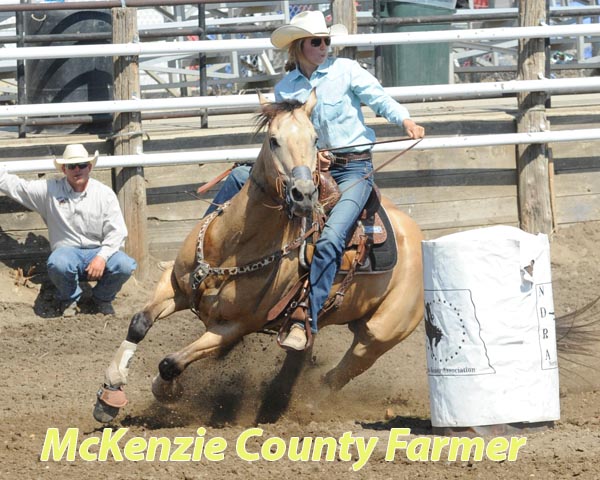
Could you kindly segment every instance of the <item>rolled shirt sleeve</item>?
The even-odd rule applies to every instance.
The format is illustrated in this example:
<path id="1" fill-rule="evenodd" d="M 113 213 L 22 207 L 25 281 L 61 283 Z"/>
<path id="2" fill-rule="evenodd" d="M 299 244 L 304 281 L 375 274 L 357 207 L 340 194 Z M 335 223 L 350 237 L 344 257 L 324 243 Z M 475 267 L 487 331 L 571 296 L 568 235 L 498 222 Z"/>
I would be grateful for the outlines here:
<path id="1" fill-rule="evenodd" d="M 0 192 L 18 202 L 27 208 L 40 214 L 46 222 L 47 209 L 46 208 L 46 200 L 48 192 L 48 185 L 46 180 L 25 180 L 16 175 L 8 173 L 7 169 L 5 165 L 0 165 Z"/>
<path id="2" fill-rule="evenodd" d="M 351 61 L 352 77 L 352 89 L 364 104 L 368 106 L 377 114 L 385 118 L 391 123 L 403 126 L 403 121 L 410 117 L 409 111 L 390 96 L 385 91 L 377 79 L 355 61 Z"/>
<path id="3" fill-rule="evenodd" d="M 275 101 L 289 100 L 306 101 L 312 89 L 316 89 L 318 101 L 310 116 L 319 138 L 318 148 L 347 148 L 354 152 L 356 146 L 375 142 L 375 132 L 366 125 L 360 104 L 368 105 L 376 114 L 383 116 L 390 122 L 403 127 L 403 120 L 410 118 L 408 110 L 388 95 L 375 77 L 353 60 L 342 58 L 330 58 L 313 72 L 309 80 L 297 69 L 288 73 L 275 87 Z M 356 148 L 363 151 L 365 146 Z"/>

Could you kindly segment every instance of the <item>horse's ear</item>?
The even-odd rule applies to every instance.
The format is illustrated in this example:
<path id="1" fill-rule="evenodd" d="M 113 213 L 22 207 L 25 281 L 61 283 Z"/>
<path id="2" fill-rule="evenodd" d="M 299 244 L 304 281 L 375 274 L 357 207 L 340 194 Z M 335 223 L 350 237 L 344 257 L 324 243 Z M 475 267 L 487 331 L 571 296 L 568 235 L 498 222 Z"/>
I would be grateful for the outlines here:
<path id="1" fill-rule="evenodd" d="M 317 102 L 316 88 L 313 88 L 308 98 L 303 107 L 303 108 L 309 117 L 311 113 Z"/>
<path id="2" fill-rule="evenodd" d="M 261 106 L 268 105 L 269 103 L 269 102 L 265 96 L 259 91 L 257 92 L 259 99 L 259 101 Z"/>

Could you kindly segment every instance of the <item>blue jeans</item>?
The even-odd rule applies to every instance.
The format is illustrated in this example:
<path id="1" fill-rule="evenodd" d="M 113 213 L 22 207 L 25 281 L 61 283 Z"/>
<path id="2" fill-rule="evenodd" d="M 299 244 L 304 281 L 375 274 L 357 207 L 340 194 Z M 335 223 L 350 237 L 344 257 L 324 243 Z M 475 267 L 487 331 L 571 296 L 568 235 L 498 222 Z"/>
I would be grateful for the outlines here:
<path id="1" fill-rule="evenodd" d="M 87 281 L 86 267 L 97 254 L 100 248 L 85 249 L 72 247 L 60 247 L 53 251 L 47 260 L 47 266 L 49 278 L 58 290 L 58 299 L 63 302 L 74 302 L 80 299 L 82 290 L 79 284 L 80 280 Z M 92 290 L 93 296 L 97 301 L 112 302 L 118 292 L 137 267 L 135 260 L 119 250 L 107 260 L 104 274 Z"/>
<path id="2" fill-rule="evenodd" d="M 324 229 L 315 246 L 315 250 L 309 274 L 310 286 L 309 300 L 311 319 L 311 329 L 313 333 L 317 333 L 317 316 L 328 296 L 339 268 L 347 240 L 357 219 L 364 207 L 372 190 L 373 182 L 372 174 L 367 179 L 363 178 L 372 172 L 373 166 L 371 161 L 350 162 L 345 166 L 332 166 L 329 171 L 337 183 L 342 194 L 338 203 L 334 206 L 326 223 Z"/>
<path id="3" fill-rule="evenodd" d="M 249 178 L 251 167 L 250 165 L 239 165 L 233 169 L 229 175 L 225 180 L 214 198 L 211 204 L 205 212 L 204 216 L 208 215 L 217 209 L 217 206 L 221 205 L 228 201 L 241 190 L 243 186 Z"/>

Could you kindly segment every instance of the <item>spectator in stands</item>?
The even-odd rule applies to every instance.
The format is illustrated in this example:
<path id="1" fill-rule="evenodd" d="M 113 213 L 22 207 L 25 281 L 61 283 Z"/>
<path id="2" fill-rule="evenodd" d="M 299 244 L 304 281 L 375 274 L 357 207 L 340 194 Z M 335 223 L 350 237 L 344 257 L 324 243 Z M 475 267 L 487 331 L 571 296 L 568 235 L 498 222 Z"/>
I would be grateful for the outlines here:
<path id="1" fill-rule="evenodd" d="M 112 302 L 118 292 L 136 268 L 136 262 L 120 250 L 127 235 L 127 229 L 115 193 L 108 187 L 89 176 L 97 160 L 98 152 L 91 158 L 82 144 L 71 144 L 66 147 L 63 157 L 54 161 L 55 166 L 64 176 L 58 179 L 28 181 L 7 172 L 6 167 L 0 167 L 0 191 L 26 207 L 40 214 L 47 225 L 51 251 L 47 264 L 49 278 L 57 289 L 60 313 L 65 317 L 72 317 L 79 311 L 78 303 L 83 293 L 79 281 L 97 281 L 92 290 L 92 300 L 98 312 L 106 315 L 115 314 Z"/>

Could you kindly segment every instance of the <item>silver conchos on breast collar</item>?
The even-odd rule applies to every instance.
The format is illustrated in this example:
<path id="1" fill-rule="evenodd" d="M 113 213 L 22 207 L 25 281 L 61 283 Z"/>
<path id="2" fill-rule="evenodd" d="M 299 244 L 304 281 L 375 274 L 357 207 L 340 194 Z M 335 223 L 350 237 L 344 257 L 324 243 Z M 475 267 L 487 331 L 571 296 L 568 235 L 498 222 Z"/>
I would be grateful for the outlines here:
<path id="1" fill-rule="evenodd" d="M 306 219 L 302 219 L 302 223 L 300 235 L 279 250 L 257 260 L 241 266 L 223 267 L 211 267 L 204 259 L 204 253 L 203 249 L 204 237 L 209 225 L 223 210 L 229 206 L 229 202 L 228 201 L 204 219 L 198 234 L 197 253 L 197 265 L 191 276 L 191 286 L 193 290 L 197 290 L 201 283 L 210 275 L 229 275 L 233 276 L 256 271 L 269 265 L 274 262 L 279 260 L 300 247 L 306 238 L 314 233 L 318 227 L 318 222 L 313 223 L 310 229 L 306 231 Z"/>

